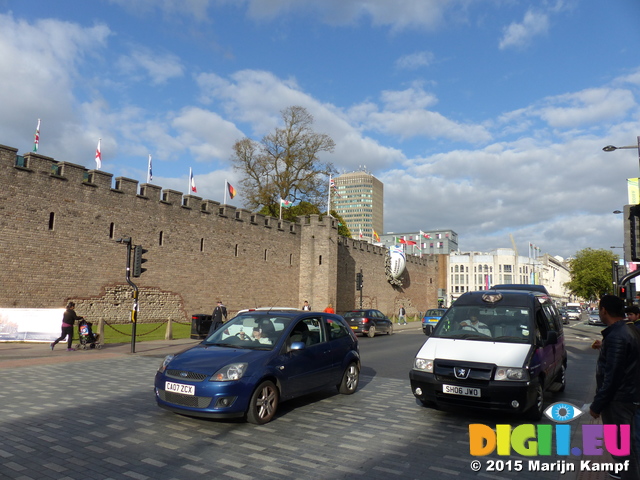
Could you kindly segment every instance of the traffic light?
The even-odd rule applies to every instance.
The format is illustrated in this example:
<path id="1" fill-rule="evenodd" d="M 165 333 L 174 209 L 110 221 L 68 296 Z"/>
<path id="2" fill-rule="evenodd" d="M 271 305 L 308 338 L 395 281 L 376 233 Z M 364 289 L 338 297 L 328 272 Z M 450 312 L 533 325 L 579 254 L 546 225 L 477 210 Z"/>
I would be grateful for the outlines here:
<path id="1" fill-rule="evenodd" d="M 625 236 L 625 258 L 628 251 L 630 256 L 624 260 L 633 262 L 640 261 L 640 205 L 626 205 L 624 209 L 625 216 L 627 221 L 626 222 L 624 230 Z"/>
<path id="2" fill-rule="evenodd" d="M 620 286 L 619 289 L 619 297 L 626 300 L 627 298 L 627 292 L 628 287 L 626 286 Z"/>
<path id="3" fill-rule="evenodd" d="M 362 290 L 363 284 L 363 274 L 360 272 L 356 274 L 356 290 Z"/>
<path id="4" fill-rule="evenodd" d="M 133 277 L 140 277 L 142 273 L 146 271 L 146 269 L 141 267 L 143 263 L 147 262 L 147 259 L 143 258 L 143 255 L 149 251 L 145 249 L 140 245 L 135 245 L 133 255 L 133 266 L 132 273 Z"/>

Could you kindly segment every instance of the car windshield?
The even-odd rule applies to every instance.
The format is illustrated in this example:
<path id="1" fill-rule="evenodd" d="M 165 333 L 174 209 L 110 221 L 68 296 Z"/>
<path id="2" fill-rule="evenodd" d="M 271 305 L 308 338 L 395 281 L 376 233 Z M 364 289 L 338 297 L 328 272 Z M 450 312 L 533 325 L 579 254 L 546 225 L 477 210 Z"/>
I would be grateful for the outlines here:
<path id="1" fill-rule="evenodd" d="M 257 312 L 252 312 L 239 315 L 225 323 L 203 341 L 204 344 L 224 347 L 254 349 L 263 350 L 272 350 L 280 338 L 283 332 L 292 320 L 292 317 L 279 315 L 275 312 L 271 313 Z"/>
<path id="2" fill-rule="evenodd" d="M 439 321 L 431 337 L 449 338 L 510 343 L 530 343 L 530 339 L 533 334 L 531 309 L 524 307 L 502 306 L 489 307 L 481 306 L 459 306 L 453 305 Z"/>
<path id="3" fill-rule="evenodd" d="M 445 310 L 439 309 L 429 309 L 425 314 L 425 316 L 437 316 L 439 317 L 443 315 L 444 311 Z"/>

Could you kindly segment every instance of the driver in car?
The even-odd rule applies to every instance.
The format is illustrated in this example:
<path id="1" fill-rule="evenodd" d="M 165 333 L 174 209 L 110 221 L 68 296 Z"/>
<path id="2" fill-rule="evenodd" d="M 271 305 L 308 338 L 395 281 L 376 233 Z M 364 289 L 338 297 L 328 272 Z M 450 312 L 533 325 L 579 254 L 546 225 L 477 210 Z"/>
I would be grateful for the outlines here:
<path id="1" fill-rule="evenodd" d="M 469 320 L 465 320 L 460 323 L 460 327 L 464 330 L 468 330 L 475 331 L 484 335 L 491 336 L 491 332 L 487 325 L 483 323 L 478 320 L 478 316 L 475 314 L 471 314 Z"/>

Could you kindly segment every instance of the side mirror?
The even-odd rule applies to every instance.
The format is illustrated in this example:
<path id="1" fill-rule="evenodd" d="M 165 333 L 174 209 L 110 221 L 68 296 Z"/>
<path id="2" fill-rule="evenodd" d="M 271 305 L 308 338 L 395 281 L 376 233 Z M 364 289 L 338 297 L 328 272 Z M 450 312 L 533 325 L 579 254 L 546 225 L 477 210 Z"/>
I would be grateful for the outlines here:
<path id="1" fill-rule="evenodd" d="M 291 345 L 289 350 L 292 351 L 302 350 L 305 349 L 306 346 L 304 342 L 293 342 Z"/>

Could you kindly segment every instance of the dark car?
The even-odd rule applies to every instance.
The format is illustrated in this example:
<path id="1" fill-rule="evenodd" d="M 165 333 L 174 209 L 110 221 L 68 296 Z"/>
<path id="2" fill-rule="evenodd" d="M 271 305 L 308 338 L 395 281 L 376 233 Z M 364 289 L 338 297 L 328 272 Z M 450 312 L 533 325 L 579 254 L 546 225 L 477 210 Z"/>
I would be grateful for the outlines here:
<path id="1" fill-rule="evenodd" d="M 422 330 L 425 335 L 430 335 L 440 319 L 443 316 L 447 309 L 443 308 L 434 308 L 426 311 L 422 321 Z"/>
<path id="2" fill-rule="evenodd" d="M 216 418 L 245 417 L 250 423 L 263 424 L 273 419 L 279 402 L 331 387 L 343 394 L 355 393 L 359 381 L 360 361 L 357 339 L 343 318 L 333 314 L 314 312 L 272 311 L 250 311 L 237 316 L 212 333 L 200 344 L 174 355 L 167 356 L 155 376 L 155 396 L 159 406 L 177 413 L 190 416 Z"/>
<path id="3" fill-rule="evenodd" d="M 380 333 L 393 334 L 393 322 L 380 311 L 373 309 L 364 309 L 362 310 L 354 310 L 343 313 L 343 316 L 354 333 L 365 335 L 371 338 Z"/>
<path id="4" fill-rule="evenodd" d="M 562 320 L 562 323 L 565 325 L 570 323 L 570 318 L 569 318 L 567 310 L 564 308 L 563 308 L 558 309 L 558 310 Z"/>

